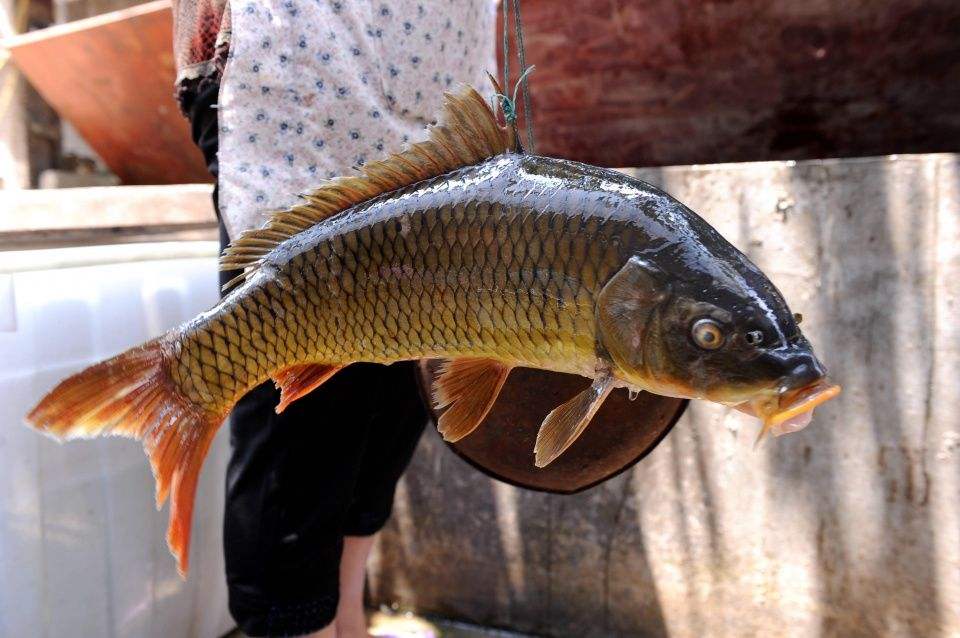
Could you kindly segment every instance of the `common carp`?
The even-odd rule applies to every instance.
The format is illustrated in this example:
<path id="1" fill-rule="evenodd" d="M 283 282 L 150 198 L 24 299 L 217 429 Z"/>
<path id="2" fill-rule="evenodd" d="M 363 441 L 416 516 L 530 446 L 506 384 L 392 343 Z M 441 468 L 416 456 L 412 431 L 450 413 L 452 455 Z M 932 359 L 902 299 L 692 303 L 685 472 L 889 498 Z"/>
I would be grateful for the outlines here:
<path id="1" fill-rule="evenodd" d="M 217 430 L 238 398 L 270 377 L 282 389 L 278 412 L 354 361 L 384 363 L 423 358 L 445 358 L 435 386 L 439 431 L 450 442 L 468 435 L 482 422 L 512 368 L 522 366 L 578 374 L 592 379 L 591 386 L 547 415 L 536 440 L 535 463 L 542 468 L 575 441 L 607 396 L 616 387 L 719 402 L 757 414 L 777 434 L 802 426 L 815 406 L 837 394 L 780 293 L 755 265 L 691 210 L 661 190 L 613 170 L 523 153 L 515 137 L 476 91 L 469 87 L 446 96 L 443 110 L 428 139 L 382 161 L 366 164 L 358 175 L 333 179 L 305 197 L 301 204 L 273 214 L 263 228 L 243 234 L 223 253 L 221 268 L 242 270 L 234 288 L 211 310 L 149 342 L 93 366 L 59 383 L 27 416 L 34 427 L 59 438 L 119 435 L 141 439 L 156 478 L 156 505 L 172 498 L 167 541 L 183 575 L 188 567 L 190 521 L 201 464 Z"/>

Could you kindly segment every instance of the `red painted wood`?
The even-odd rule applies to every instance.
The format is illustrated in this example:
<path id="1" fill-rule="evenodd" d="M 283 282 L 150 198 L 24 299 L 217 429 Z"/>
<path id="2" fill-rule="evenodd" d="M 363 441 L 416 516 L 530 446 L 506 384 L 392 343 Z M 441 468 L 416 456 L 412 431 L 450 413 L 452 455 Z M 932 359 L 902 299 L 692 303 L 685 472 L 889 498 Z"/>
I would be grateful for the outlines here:
<path id="1" fill-rule="evenodd" d="M 211 180 L 200 154 L 190 139 L 189 128 L 173 97 L 175 70 L 172 49 L 172 20 L 169 0 L 160 0 L 132 8 L 24 34 L 9 41 L 14 61 L 30 82 L 62 117 L 73 125 L 125 184 L 160 184 L 204 182 Z"/>
<path id="2" fill-rule="evenodd" d="M 522 0 L 528 62 L 538 66 L 531 80 L 539 152 L 609 166 L 636 166 L 960 150 L 960 3 L 955 0 L 853 0 L 849 2 L 776 0 L 563 0 Z"/>

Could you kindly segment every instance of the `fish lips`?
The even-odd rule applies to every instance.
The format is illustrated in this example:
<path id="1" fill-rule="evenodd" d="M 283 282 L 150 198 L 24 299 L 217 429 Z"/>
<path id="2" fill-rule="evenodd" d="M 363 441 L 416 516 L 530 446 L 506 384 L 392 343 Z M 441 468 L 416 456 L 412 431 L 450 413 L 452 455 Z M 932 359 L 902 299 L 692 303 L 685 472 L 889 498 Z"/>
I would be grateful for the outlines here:
<path id="1" fill-rule="evenodd" d="M 815 383 L 780 396 L 779 405 L 777 411 L 764 417 L 764 429 L 769 429 L 774 436 L 779 436 L 801 430 L 810 423 L 814 408 L 839 395 L 842 387 L 833 383 L 825 377 Z"/>
<path id="2" fill-rule="evenodd" d="M 802 430 L 810 423 L 814 408 L 839 395 L 842 388 L 828 379 L 825 368 L 810 351 L 805 350 L 782 357 L 782 363 L 790 371 L 778 380 L 776 392 L 743 402 L 735 407 L 739 410 L 757 417 L 763 421 L 763 426 L 758 436 L 758 442 L 768 430 L 776 437 Z"/>

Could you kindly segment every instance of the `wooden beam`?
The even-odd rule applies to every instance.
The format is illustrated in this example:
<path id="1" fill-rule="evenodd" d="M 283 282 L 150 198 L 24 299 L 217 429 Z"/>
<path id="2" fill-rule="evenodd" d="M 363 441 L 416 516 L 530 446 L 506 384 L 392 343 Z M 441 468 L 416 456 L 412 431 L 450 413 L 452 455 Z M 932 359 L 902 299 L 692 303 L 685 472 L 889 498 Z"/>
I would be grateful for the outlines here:
<path id="1" fill-rule="evenodd" d="M 0 156 L 0 189 L 26 188 L 30 187 L 30 174 L 26 110 L 25 105 L 25 84 L 15 66 L 9 63 L 8 54 L 0 46 L 0 149 L 4 149 Z M 26 14 L 14 0 L 0 0 L 0 37 L 16 33 L 26 25 Z"/>
<path id="2" fill-rule="evenodd" d="M 212 206 L 210 186 L 202 183 L 173 186 L 141 186 L 9 191 L 0 191 L 0 249 L 1 250 L 99 243 L 179 239 L 217 239 L 217 225 Z"/>

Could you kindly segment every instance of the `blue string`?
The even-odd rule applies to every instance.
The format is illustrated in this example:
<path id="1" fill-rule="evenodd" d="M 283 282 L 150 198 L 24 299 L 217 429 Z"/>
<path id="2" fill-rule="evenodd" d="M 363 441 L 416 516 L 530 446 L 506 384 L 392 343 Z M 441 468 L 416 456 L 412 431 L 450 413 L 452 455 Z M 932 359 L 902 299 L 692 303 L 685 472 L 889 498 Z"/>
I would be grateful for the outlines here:
<path id="1" fill-rule="evenodd" d="M 500 102 L 507 124 L 515 124 L 517 117 L 516 104 L 517 106 L 517 94 L 520 88 L 521 84 L 526 82 L 526 77 L 535 70 L 535 66 L 531 66 L 526 68 L 518 79 L 514 86 L 512 97 L 503 94 L 497 93 L 496 97 Z M 527 131 L 529 143 L 532 143 L 532 124 L 531 119 L 528 115 L 527 120 L 528 131 Z M 525 102 L 524 108 L 526 113 L 530 112 Z M 524 90 L 525 98 L 529 98 Z M 533 150 L 531 145 L 530 150 Z"/>

